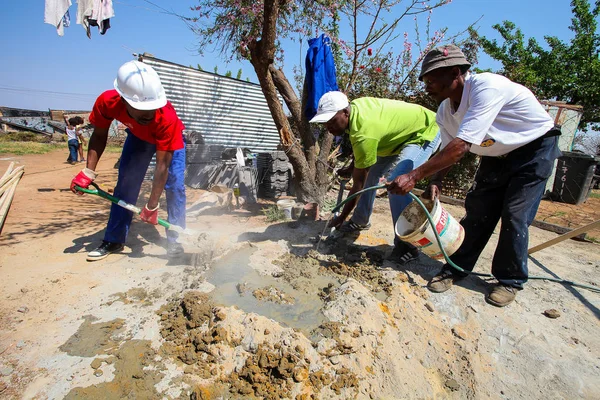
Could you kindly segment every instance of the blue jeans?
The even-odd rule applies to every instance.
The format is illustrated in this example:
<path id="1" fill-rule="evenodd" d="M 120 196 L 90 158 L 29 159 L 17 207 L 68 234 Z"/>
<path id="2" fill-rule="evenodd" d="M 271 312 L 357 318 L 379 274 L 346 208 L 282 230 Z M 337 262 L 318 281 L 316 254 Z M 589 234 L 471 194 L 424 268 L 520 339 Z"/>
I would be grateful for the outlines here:
<path id="1" fill-rule="evenodd" d="M 69 156 L 70 162 L 77 162 L 78 160 L 78 155 L 79 143 L 77 139 L 70 139 L 69 141 L 68 139 Z"/>
<path id="2" fill-rule="evenodd" d="M 561 155 L 557 145 L 558 136 L 538 139 L 509 153 L 504 157 L 483 157 L 472 187 L 467 195 L 465 203 L 466 214 L 460 222 L 465 231 L 465 238 L 461 246 L 450 258 L 455 264 L 471 272 L 490 238 L 499 220 L 502 221 L 498 242 L 492 262 L 492 274 L 501 283 L 521 289 L 528 278 L 528 229 L 534 218 L 544 192 L 547 179 L 551 175 L 555 159 Z M 460 276 L 465 276 L 445 264 L 444 268 Z"/>
<path id="3" fill-rule="evenodd" d="M 384 176 L 389 181 L 418 167 L 428 160 L 438 147 L 440 143 L 440 135 L 439 132 L 432 142 L 426 142 L 422 145 L 410 144 L 403 147 L 401 152 L 397 155 L 382 157 L 378 157 L 376 164 L 370 167 L 367 178 L 365 183 L 365 187 L 371 187 L 379 184 L 379 180 Z M 351 220 L 360 225 L 364 225 L 368 224 L 372 213 L 376 195 L 376 191 L 369 191 L 362 194 L 359 199 Z M 393 227 L 402 212 L 412 201 L 412 198 L 408 195 L 396 195 L 389 193 L 389 200 L 392 217 Z"/>
<path id="4" fill-rule="evenodd" d="M 151 160 L 156 151 L 156 146 L 140 139 L 128 132 L 121 156 L 117 184 L 114 192 L 114 196 L 128 203 L 136 204 L 144 177 Z M 185 163 L 185 147 L 174 152 L 171 164 L 168 173 L 168 177 L 165 187 L 169 223 L 185 228 L 186 198 L 184 181 Z M 116 243 L 125 243 L 134 213 L 117 205 L 113 204 L 111 208 L 110 215 L 104 238 L 105 241 Z M 178 233 L 167 229 L 167 236 L 168 242 L 177 242 Z"/>

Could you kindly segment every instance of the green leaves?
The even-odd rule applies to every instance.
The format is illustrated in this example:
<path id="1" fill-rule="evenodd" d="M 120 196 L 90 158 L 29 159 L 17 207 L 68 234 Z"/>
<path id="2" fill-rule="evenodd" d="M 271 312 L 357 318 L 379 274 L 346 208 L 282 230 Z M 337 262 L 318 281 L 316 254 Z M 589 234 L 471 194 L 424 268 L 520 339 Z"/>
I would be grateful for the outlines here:
<path id="1" fill-rule="evenodd" d="M 593 10 L 587 0 L 573 0 L 571 4 L 573 15 L 570 30 L 574 32 L 574 37 L 568 43 L 554 36 L 544 36 L 545 46 L 541 46 L 534 37 L 526 40 L 521 30 L 513 22 L 505 21 L 492 27 L 502 36 L 502 43 L 482 37 L 478 38 L 484 51 L 491 57 L 501 62 L 503 67 L 499 72 L 514 81 L 524 85 L 534 92 L 539 99 L 555 100 L 584 106 L 584 112 L 579 128 L 583 130 L 589 127 L 598 130 L 596 123 L 600 121 L 600 61 L 598 57 L 600 50 L 600 36 L 597 31 L 597 23 L 600 1 L 596 0 Z"/>

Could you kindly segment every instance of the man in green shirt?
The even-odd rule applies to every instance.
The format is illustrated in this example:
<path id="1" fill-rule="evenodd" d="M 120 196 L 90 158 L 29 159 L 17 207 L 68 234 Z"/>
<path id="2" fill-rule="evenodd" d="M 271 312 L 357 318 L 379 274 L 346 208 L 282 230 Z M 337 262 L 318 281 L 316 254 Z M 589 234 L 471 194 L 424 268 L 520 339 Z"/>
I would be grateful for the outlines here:
<path id="1" fill-rule="evenodd" d="M 354 155 L 353 184 L 349 196 L 367 187 L 376 186 L 382 177 L 390 181 L 396 177 L 411 171 L 424 163 L 439 146 L 440 138 L 435 112 L 418 105 L 394 100 L 365 97 L 356 99 L 350 103 L 346 95 L 339 91 L 327 92 L 320 98 L 316 116 L 309 122 L 324 123 L 329 132 L 338 137 L 348 133 Z M 376 192 L 370 191 L 361 195 L 359 200 L 354 199 L 346 204 L 339 216 L 332 220 L 331 227 L 339 228 L 357 205 L 356 209 L 348 226 L 350 230 L 368 229 Z M 395 249 L 392 257 L 402 264 L 415 259 L 418 255 L 418 249 L 395 238 Z M 399 195 L 389 194 L 389 200 L 394 227 L 401 213 L 412 200 L 408 195 Z"/>

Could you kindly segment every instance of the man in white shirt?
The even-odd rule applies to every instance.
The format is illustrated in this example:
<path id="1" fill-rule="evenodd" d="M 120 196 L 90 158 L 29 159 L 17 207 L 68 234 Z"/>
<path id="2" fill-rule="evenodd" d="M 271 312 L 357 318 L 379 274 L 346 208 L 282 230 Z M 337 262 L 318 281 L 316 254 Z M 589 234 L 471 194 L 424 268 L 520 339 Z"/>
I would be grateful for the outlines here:
<path id="1" fill-rule="evenodd" d="M 427 93 L 440 103 L 436 118 L 441 133 L 442 150 L 427 162 L 409 173 L 397 177 L 388 187 L 392 193 L 405 194 L 412 190 L 416 182 L 431 175 L 430 184 L 422 196 L 433 199 L 441 193 L 441 183 L 448 170 L 469 151 L 482 156 L 480 166 L 465 202 L 466 214 L 461 223 L 465 230 L 465 238 L 460 248 L 451 257 L 452 261 L 467 271 L 471 271 L 501 218 L 503 224 L 492 263 L 492 274 L 500 281 L 486 297 L 488 303 L 501 307 L 511 303 L 528 278 L 527 258 L 528 240 L 528 228 L 534 218 L 555 160 L 560 154 L 557 145 L 560 130 L 555 127 L 552 119 L 528 89 L 500 75 L 485 73 L 474 75 L 468 72 L 470 65 L 460 49 L 452 44 L 431 50 L 424 59 L 419 79 L 425 83 Z M 450 289 L 454 282 L 467 276 L 446 265 L 428 284 L 429 290 L 440 293 Z"/>

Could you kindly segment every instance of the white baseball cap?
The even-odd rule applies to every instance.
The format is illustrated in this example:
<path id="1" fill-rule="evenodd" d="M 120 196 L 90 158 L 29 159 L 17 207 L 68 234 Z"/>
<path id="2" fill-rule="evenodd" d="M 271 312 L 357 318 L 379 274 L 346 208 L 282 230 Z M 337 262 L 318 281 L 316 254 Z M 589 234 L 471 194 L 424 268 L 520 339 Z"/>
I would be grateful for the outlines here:
<path id="1" fill-rule="evenodd" d="M 324 94 L 320 99 L 318 105 L 317 114 L 308 122 L 313 123 L 324 123 L 329 121 L 339 111 L 349 106 L 349 101 L 346 95 L 339 91 L 332 91 Z"/>

